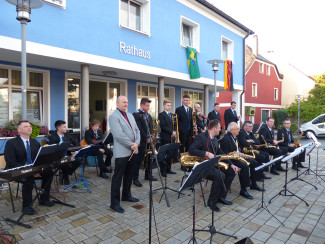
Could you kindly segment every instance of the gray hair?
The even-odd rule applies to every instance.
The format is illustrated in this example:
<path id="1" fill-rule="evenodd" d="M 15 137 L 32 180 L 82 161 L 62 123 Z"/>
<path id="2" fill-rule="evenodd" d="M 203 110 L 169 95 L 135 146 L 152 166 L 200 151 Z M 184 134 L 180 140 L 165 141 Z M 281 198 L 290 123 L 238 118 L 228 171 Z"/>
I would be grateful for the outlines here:
<path id="1" fill-rule="evenodd" d="M 231 122 L 231 124 L 230 122 L 227 128 L 228 133 L 229 132 L 237 127 L 239 125 L 235 122 Z"/>

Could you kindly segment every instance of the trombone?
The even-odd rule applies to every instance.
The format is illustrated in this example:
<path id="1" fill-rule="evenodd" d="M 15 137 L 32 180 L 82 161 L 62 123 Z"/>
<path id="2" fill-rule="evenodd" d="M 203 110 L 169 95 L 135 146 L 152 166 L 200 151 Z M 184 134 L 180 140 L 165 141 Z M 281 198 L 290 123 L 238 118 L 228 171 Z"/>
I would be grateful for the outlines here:
<path id="1" fill-rule="evenodd" d="M 174 132 L 175 126 L 175 122 L 176 124 L 176 133 L 175 137 L 172 137 L 171 135 L 171 143 L 180 143 L 179 134 L 178 119 L 178 117 L 176 113 L 175 114 L 171 114 L 172 118 L 172 127 Z"/>

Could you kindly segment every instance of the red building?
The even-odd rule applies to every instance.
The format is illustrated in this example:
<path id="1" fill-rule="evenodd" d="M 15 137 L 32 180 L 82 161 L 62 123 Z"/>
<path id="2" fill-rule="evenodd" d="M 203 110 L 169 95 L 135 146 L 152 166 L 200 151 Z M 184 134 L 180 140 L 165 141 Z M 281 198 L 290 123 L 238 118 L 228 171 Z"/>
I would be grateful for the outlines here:
<path id="1" fill-rule="evenodd" d="M 281 101 L 281 94 L 282 80 L 283 76 L 279 72 L 276 65 L 259 54 L 255 51 L 254 53 L 250 47 L 246 46 L 245 53 L 245 91 L 243 97 L 243 104 L 245 115 L 242 114 L 242 121 L 247 120 L 251 120 L 253 123 L 258 124 L 265 121 L 267 117 L 272 116 L 272 112 L 281 108 L 282 108 Z M 223 115 L 225 110 L 229 108 L 232 100 L 232 92 L 219 92 L 217 100 L 221 105 L 222 124 L 224 125 Z M 239 105 L 238 103 L 236 111 L 240 111 Z"/>

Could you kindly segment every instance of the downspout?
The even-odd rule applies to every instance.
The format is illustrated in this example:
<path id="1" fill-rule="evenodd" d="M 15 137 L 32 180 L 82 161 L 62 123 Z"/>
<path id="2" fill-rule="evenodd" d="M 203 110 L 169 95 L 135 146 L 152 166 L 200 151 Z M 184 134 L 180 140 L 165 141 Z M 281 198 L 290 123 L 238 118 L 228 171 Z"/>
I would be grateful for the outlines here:
<path id="1" fill-rule="evenodd" d="M 245 71 L 246 73 L 245 68 L 245 50 L 246 46 L 245 45 L 245 41 L 248 36 L 255 33 L 251 31 L 250 29 L 245 37 L 244 36 L 243 43 L 243 90 L 241 94 L 240 95 L 240 112 L 244 110 L 242 110 L 243 106 L 243 96 L 245 92 L 246 87 L 245 86 Z M 242 121 L 240 121 L 240 125 L 242 125 Z"/>

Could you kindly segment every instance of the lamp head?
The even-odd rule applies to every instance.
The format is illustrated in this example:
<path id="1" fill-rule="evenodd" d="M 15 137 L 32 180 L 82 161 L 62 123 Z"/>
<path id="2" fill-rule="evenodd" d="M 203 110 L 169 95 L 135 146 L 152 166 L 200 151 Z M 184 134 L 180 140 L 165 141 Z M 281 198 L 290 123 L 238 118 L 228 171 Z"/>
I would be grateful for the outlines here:
<path id="1" fill-rule="evenodd" d="M 29 22 L 31 21 L 30 17 L 31 11 L 31 9 L 34 9 L 39 8 L 43 6 L 43 4 L 41 0 L 5 0 L 9 3 L 16 6 L 17 15 L 16 19 L 20 21 L 23 20 Z"/>
<path id="2" fill-rule="evenodd" d="M 219 60 L 213 59 L 215 60 L 211 60 L 207 61 L 207 63 L 212 64 L 212 70 L 214 71 L 218 71 L 218 64 L 223 62 L 223 60 Z"/>

